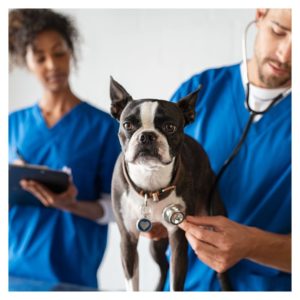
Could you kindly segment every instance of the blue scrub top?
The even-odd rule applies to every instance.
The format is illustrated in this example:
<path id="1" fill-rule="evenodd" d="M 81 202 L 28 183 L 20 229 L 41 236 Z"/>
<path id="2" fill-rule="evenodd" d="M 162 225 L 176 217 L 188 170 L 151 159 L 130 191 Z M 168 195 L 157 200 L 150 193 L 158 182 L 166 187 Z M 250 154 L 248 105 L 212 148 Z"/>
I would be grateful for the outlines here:
<path id="1" fill-rule="evenodd" d="M 282 234 L 291 233 L 291 94 L 269 110 L 258 122 L 252 124 L 247 137 L 238 154 L 228 167 L 220 179 L 218 187 L 222 199 L 230 219 L 239 223 L 250 226 L 254 226 L 267 231 Z M 177 101 L 198 88 L 201 83 L 203 87 L 199 94 L 196 106 L 196 120 L 186 128 L 186 133 L 194 138 L 203 146 L 209 157 L 213 170 L 217 174 L 224 162 L 229 156 L 239 140 L 249 117 L 249 113 L 244 106 L 245 95 L 240 72 L 240 64 L 208 70 L 195 76 L 183 83 L 173 96 L 172 101 Z M 234 290 L 239 291 L 291 291 L 291 275 L 244 259 L 229 270 L 229 277 Z M 189 264 L 185 287 L 186 291 L 214 291 L 220 288 L 215 272 L 196 257 L 193 251 L 189 246 Z M 169 289 L 168 278 L 165 289 Z"/>
<path id="2" fill-rule="evenodd" d="M 9 157 L 10 163 L 18 158 L 17 151 L 21 154 L 27 163 L 43 165 L 59 170 L 65 166 L 71 168 L 73 180 L 78 190 L 77 200 L 82 201 L 95 201 L 99 199 L 102 193 L 110 193 L 113 168 L 120 149 L 119 141 L 117 137 L 118 123 L 108 115 L 85 102 L 81 102 L 52 127 L 48 129 L 38 104 L 31 107 L 12 113 L 9 117 Z M 107 225 L 100 225 L 95 222 L 58 209 L 34 206 L 26 206 L 16 205 L 9 209 L 9 272 L 10 276 L 32 279 L 54 283 L 68 283 L 97 288 L 97 270 L 102 260 L 107 241 Z"/>

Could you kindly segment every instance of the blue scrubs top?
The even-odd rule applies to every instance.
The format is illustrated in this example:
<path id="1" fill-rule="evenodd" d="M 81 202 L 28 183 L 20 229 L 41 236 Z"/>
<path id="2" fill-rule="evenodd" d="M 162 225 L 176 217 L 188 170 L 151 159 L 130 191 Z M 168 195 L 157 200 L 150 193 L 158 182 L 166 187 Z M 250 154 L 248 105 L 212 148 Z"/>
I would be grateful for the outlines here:
<path id="1" fill-rule="evenodd" d="M 120 150 L 119 142 L 117 137 L 118 125 L 108 114 L 97 109 L 85 102 L 81 102 L 52 127 L 48 129 L 38 104 L 31 107 L 12 113 L 9 117 L 9 157 L 10 163 L 18 158 L 17 151 L 21 153 L 26 162 L 33 164 L 44 165 L 58 170 L 66 166 L 72 170 L 73 180 L 78 190 L 77 200 L 82 201 L 95 201 L 100 198 L 102 193 L 110 193 L 112 172 L 115 162 Z M 32 279 L 54 283 L 67 283 L 96 288 L 97 284 L 97 270 L 103 257 L 107 241 L 107 225 L 100 225 L 95 222 L 58 209 L 43 207 L 14 205 L 9 212 L 9 272 L 10 276 Z"/>
<path id="2" fill-rule="evenodd" d="M 218 187 L 222 199 L 230 219 L 242 224 L 259 228 L 266 231 L 282 234 L 291 233 L 291 94 L 269 110 L 258 122 L 252 124 L 247 137 L 238 154 L 228 167 L 220 179 Z M 216 69 L 211 69 L 199 74 L 184 82 L 172 97 L 172 101 L 177 101 L 196 89 L 201 83 L 203 87 L 199 94 L 196 106 L 196 120 L 186 128 L 186 133 L 194 138 L 203 146 L 209 157 L 213 170 L 217 174 L 224 162 L 229 156 L 239 140 L 249 117 L 249 113 L 244 106 L 245 95 L 240 72 L 240 64 Z M 229 270 L 229 277 L 234 290 L 239 291 L 291 291 L 291 275 L 244 259 L 238 263 Z M 189 246 L 189 264 L 185 287 L 186 291 L 210 291 L 221 290 L 214 271 L 200 261 Z M 169 289 L 169 278 L 166 283 L 166 289 Z"/>

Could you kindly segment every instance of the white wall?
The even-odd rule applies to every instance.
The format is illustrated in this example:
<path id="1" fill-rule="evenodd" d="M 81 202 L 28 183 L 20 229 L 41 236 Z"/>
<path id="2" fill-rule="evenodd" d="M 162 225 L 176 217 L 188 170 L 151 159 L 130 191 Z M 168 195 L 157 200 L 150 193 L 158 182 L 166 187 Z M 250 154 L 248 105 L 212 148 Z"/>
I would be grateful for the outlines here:
<path id="1" fill-rule="evenodd" d="M 71 77 L 72 87 L 79 96 L 105 111 L 109 111 L 110 102 L 109 97 L 109 76 L 111 75 L 125 87 L 134 98 L 141 98 L 150 97 L 164 99 L 168 99 L 180 83 L 185 80 L 193 74 L 206 68 L 239 62 L 241 58 L 241 40 L 244 29 L 247 23 L 254 18 L 254 9 L 244 10 L 221 9 L 216 10 L 202 9 L 161 9 L 157 10 L 137 9 L 118 9 L 114 10 L 100 9 L 60 10 L 74 17 L 80 31 L 83 41 L 78 69 Z M 106 290 L 119 290 L 124 289 L 124 285 L 119 252 L 119 236 L 116 226 L 112 225 L 110 229 L 108 249 L 102 267 L 99 272 L 102 288 Z M 10 111 L 29 105 L 38 99 L 42 93 L 38 84 L 26 70 L 15 69 L 9 76 L 9 107 Z M 151 259 L 148 249 L 148 242 L 141 238 L 140 244 L 141 286 L 142 290 L 152 290 L 156 284 L 158 271 Z"/>

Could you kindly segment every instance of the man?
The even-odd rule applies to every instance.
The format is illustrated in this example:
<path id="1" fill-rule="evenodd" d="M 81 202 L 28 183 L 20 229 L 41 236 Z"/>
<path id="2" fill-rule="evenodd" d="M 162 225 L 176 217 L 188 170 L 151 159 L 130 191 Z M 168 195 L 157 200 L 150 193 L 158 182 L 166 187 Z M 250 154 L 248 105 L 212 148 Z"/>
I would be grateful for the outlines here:
<path id="1" fill-rule="evenodd" d="M 228 218 L 220 216 L 204 217 L 188 217 L 179 227 L 185 231 L 190 245 L 189 254 L 189 266 L 184 290 L 203 291 L 217 290 L 221 289 L 215 273 L 227 271 L 233 290 L 244 291 L 291 290 L 291 137 L 291 93 L 281 99 L 264 114 L 254 118 L 247 136 L 238 153 L 219 179 L 218 189 L 227 211 Z M 216 175 L 239 141 L 250 114 L 244 104 L 246 89 L 246 77 L 243 65 L 234 65 L 227 67 L 208 70 L 193 77 L 181 85 L 172 98 L 175 101 L 195 90 L 202 83 L 202 87 L 196 106 L 196 121 L 187 127 L 186 132 L 197 140 L 205 148 Z M 256 23 L 257 31 L 253 57 L 247 62 L 250 91 L 249 101 L 252 109 L 263 111 L 277 95 L 286 91 L 291 85 L 291 9 L 258 9 L 256 13 Z M 158 238 L 159 234 L 154 231 L 150 237 Z M 211 226 L 215 230 L 207 230 Z M 170 284 L 166 282 L 166 290 Z"/>

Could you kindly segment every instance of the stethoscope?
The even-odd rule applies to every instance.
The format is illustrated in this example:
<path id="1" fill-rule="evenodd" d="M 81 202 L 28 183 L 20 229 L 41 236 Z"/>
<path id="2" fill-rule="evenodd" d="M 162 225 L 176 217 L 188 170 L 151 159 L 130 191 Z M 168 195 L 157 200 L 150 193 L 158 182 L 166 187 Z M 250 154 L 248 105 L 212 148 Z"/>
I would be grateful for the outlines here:
<path id="1" fill-rule="evenodd" d="M 247 37 L 249 29 L 256 21 L 252 21 L 246 26 L 243 37 L 242 42 L 243 65 L 244 69 L 246 82 L 246 86 L 245 105 L 250 114 L 249 118 L 244 128 L 241 136 L 239 141 L 235 147 L 232 152 L 226 160 L 217 174 L 213 185 L 208 196 L 208 209 L 209 215 L 215 215 L 214 207 L 213 194 L 216 190 L 217 184 L 227 168 L 236 156 L 240 150 L 242 145 L 246 138 L 248 134 L 250 128 L 256 115 L 263 115 L 269 111 L 277 102 L 284 98 L 292 92 L 290 87 L 272 99 L 270 99 L 270 104 L 264 109 L 260 111 L 257 111 L 251 108 L 249 101 L 250 91 L 250 84 L 248 76 L 247 55 Z M 180 224 L 184 220 L 184 215 L 179 208 L 174 205 L 164 210 L 164 219 L 169 223 L 176 225 Z"/>
<path id="2" fill-rule="evenodd" d="M 246 138 L 250 128 L 256 115 L 263 115 L 269 111 L 276 103 L 284 98 L 291 93 L 291 87 L 288 88 L 283 92 L 278 95 L 272 99 L 270 99 L 270 103 L 265 109 L 261 111 L 257 111 L 251 108 L 249 101 L 250 91 L 250 84 L 248 76 L 247 55 L 247 38 L 249 29 L 252 25 L 256 23 L 256 20 L 253 20 L 246 26 L 242 40 L 243 67 L 244 67 L 246 83 L 246 88 L 245 105 L 250 114 L 249 118 L 244 128 L 243 132 L 239 141 L 235 147 L 232 152 L 226 160 L 217 174 L 215 181 L 211 189 L 209 196 L 208 207 L 210 215 L 214 215 L 214 209 L 213 196 L 212 198 L 213 193 L 216 189 L 218 183 L 224 172 L 238 153 L 242 145 Z"/>
<path id="3" fill-rule="evenodd" d="M 229 156 L 224 163 L 219 171 L 216 176 L 215 181 L 210 191 L 208 198 L 208 209 L 209 215 L 215 215 L 214 207 L 213 194 L 216 190 L 217 184 L 227 168 L 236 156 L 240 150 L 242 145 L 247 137 L 248 133 L 255 116 L 259 115 L 263 115 L 269 111 L 276 103 L 284 98 L 292 92 L 290 87 L 272 99 L 270 99 L 270 104 L 264 109 L 260 111 L 256 111 L 251 107 L 249 102 L 250 92 L 250 84 L 248 76 L 247 55 L 247 39 L 249 28 L 256 23 L 256 20 L 252 20 L 246 27 L 243 35 L 242 42 L 242 49 L 243 65 L 245 74 L 244 78 L 246 79 L 246 86 L 245 105 L 250 114 L 249 118 L 244 128 L 241 136 L 237 144 Z M 181 216 L 180 220 L 177 224 L 181 223 L 185 217 Z M 167 213 L 165 218 L 167 221 Z M 174 224 L 176 223 L 170 222 Z"/>

